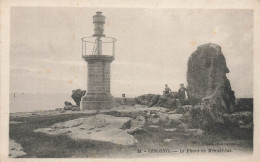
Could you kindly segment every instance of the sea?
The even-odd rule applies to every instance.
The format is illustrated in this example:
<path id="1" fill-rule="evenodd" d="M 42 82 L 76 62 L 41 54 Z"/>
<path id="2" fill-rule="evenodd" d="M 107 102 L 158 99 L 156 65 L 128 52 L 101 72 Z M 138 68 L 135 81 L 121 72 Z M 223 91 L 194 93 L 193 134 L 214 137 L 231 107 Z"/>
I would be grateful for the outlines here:
<path id="1" fill-rule="evenodd" d="M 53 110 L 57 108 L 63 108 L 64 106 L 64 102 L 67 101 L 68 101 L 75 105 L 75 103 L 73 99 L 71 98 L 71 94 L 27 94 L 23 93 L 17 94 L 12 93 L 10 94 L 10 98 L 9 109 L 10 113 L 19 112 L 31 112 L 36 111 Z"/>

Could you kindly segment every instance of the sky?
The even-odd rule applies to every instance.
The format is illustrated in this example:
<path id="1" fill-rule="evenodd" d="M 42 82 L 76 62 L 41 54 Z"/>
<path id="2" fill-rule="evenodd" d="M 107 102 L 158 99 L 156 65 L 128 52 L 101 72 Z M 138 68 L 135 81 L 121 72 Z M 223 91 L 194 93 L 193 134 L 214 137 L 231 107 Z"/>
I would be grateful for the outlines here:
<path id="1" fill-rule="evenodd" d="M 220 45 L 230 71 L 227 76 L 231 83 L 232 88 L 235 92 L 236 97 L 253 97 L 253 10 L 238 10 L 224 9 L 220 10 L 186 9 L 155 9 L 106 8 L 86 8 L 26 7 L 13 7 L 11 10 L 11 28 L 10 63 L 11 65 L 10 92 L 15 93 L 66 93 L 71 94 L 72 89 L 86 89 L 87 81 L 87 64 L 81 57 L 81 38 L 87 36 L 92 36 L 93 32 L 93 26 L 92 17 L 96 11 L 102 11 L 106 17 L 105 32 L 106 36 L 113 37 L 117 39 L 115 47 L 115 59 L 111 65 L 111 94 L 118 98 L 122 93 L 126 93 L 126 97 L 134 97 L 143 94 L 152 93 L 161 94 L 164 89 L 164 85 L 168 84 L 173 91 L 177 91 L 180 83 L 186 84 L 186 76 L 188 59 L 191 54 L 196 50 L 197 46 L 207 43 L 214 43 Z"/>

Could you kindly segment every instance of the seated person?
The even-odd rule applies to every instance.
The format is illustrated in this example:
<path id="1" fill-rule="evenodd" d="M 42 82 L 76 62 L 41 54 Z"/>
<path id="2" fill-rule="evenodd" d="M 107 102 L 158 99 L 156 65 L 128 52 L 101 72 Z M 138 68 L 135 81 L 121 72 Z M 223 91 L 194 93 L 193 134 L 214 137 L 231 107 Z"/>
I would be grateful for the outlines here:
<path id="1" fill-rule="evenodd" d="M 167 86 L 169 85 L 165 84 L 165 91 L 164 89 L 163 94 L 167 94 L 172 90 Z"/>

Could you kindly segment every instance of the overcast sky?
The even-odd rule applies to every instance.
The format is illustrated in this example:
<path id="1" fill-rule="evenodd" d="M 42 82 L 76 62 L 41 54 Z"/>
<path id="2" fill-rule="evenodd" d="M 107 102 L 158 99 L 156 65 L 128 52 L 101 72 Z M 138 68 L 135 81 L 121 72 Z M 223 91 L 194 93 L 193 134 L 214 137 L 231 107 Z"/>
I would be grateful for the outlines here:
<path id="1" fill-rule="evenodd" d="M 235 92 L 236 97 L 253 97 L 253 10 L 219 10 L 163 9 L 128 9 L 124 8 L 120 9 L 80 8 L 12 8 L 11 15 L 11 92 L 20 93 L 71 93 L 72 90 L 77 88 L 86 89 L 87 73 L 87 67 L 86 62 L 81 59 L 81 38 L 85 36 L 91 36 L 93 33 L 93 28 L 92 17 L 96 11 L 102 11 L 106 17 L 105 32 L 106 36 L 114 37 L 117 39 L 116 46 L 116 58 L 111 67 L 111 94 L 119 97 L 121 93 L 125 93 L 129 97 L 133 97 L 141 94 L 150 93 L 162 93 L 166 82 L 172 90 L 178 90 L 180 83 L 186 83 L 187 62 L 190 55 L 199 45 L 211 42 L 220 45 L 230 71 L 227 75 L 231 83 L 232 88 Z"/>

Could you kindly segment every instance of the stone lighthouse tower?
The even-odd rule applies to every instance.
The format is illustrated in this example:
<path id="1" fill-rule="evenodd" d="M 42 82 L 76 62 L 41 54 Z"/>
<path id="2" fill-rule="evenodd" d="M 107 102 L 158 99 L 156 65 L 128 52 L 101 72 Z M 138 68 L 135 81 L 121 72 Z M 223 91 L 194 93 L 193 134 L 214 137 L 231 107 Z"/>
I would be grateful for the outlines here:
<path id="1" fill-rule="evenodd" d="M 110 69 L 112 61 L 115 59 L 115 55 L 114 51 L 116 38 L 105 37 L 104 33 L 105 16 L 102 15 L 102 12 L 96 12 L 96 15 L 93 16 L 94 30 L 94 34 L 90 37 L 86 37 L 82 38 L 82 58 L 86 61 L 88 66 L 87 83 L 87 93 L 82 97 L 81 102 L 81 110 L 94 109 L 107 109 L 111 108 L 115 105 L 115 101 L 114 97 L 110 94 L 110 77 L 111 73 Z M 103 51 L 102 45 L 105 49 Z"/>

